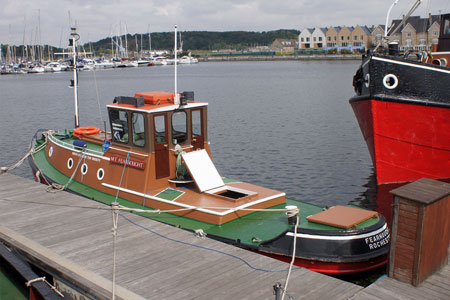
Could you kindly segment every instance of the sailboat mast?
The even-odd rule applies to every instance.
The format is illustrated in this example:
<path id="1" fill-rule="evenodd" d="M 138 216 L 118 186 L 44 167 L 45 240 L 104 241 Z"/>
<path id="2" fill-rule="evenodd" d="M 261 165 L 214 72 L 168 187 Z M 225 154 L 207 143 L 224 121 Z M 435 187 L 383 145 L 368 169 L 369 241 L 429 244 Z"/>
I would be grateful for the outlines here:
<path id="1" fill-rule="evenodd" d="M 69 46 L 72 46 L 73 64 L 73 77 L 74 77 L 73 81 L 74 95 L 75 117 L 75 128 L 79 128 L 79 117 L 78 98 L 77 85 L 78 81 L 77 74 L 77 60 L 76 45 L 76 41 L 78 41 L 80 37 L 76 32 L 76 28 L 72 26 L 71 31 L 71 37 L 69 40 Z"/>
<path id="2" fill-rule="evenodd" d="M 148 26 L 147 32 L 148 31 L 149 48 L 149 55 L 152 56 L 151 53 L 151 40 L 150 29 L 149 31 L 150 27 L 150 23 Z"/>
<path id="3" fill-rule="evenodd" d="M 176 24 L 174 30 L 175 28 L 174 42 L 175 40 L 174 49 L 174 76 L 175 78 L 174 83 L 174 94 L 175 92 L 174 104 L 179 105 L 179 99 L 177 89 L 177 25 Z"/>

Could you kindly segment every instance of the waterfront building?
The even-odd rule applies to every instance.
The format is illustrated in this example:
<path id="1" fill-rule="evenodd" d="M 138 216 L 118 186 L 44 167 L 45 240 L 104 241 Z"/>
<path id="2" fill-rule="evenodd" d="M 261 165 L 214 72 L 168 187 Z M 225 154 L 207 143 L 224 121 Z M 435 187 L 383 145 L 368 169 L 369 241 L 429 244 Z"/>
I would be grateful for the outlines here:
<path id="1" fill-rule="evenodd" d="M 314 28 L 305 28 L 299 35 L 299 48 L 302 49 L 306 49 L 313 48 L 312 41 L 312 35 L 314 31 Z"/>
<path id="2" fill-rule="evenodd" d="M 312 48 L 319 49 L 321 49 L 325 47 L 326 45 L 326 33 L 328 29 L 329 28 L 323 27 L 325 28 L 315 28 L 315 29 L 312 33 Z"/>
<path id="3" fill-rule="evenodd" d="M 363 26 L 357 25 L 353 30 L 351 34 L 352 38 L 351 39 L 352 46 L 355 48 L 359 48 L 361 50 L 366 49 L 371 46 L 370 45 L 370 40 L 371 34 L 370 30 L 367 26 Z"/>
<path id="4" fill-rule="evenodd" d="M 283 39 L 279 38 L 281 39 L 277 39 L 271 44 L 271 48 L 275 50 L 276 51 L 293 51 L 297 49 L 298 47 L 298 41 L 295 39 Z"/>
<path id="5" fill-rule="evenodd" d="M 329 27 L 329 28 L 326 33 L 326 37 L 327 45 L 328 48 L 336 48 L 338 45 L 338 37 L 339 33 L 342 28 L 339 26 L 335 26 L 333 27 Z"/>

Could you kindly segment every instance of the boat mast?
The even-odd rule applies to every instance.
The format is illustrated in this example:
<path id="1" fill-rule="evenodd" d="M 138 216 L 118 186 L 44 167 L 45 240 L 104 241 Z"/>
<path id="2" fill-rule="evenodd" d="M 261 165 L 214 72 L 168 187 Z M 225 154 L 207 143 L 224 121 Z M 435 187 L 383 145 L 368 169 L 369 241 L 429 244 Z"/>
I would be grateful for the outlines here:
<path id="1" fill-rule="evenodd" d="M 76 32 L 76 27 L 72 27 L 71 30 L 71 37 L 69 40 L 69 46 L 72 46 L 73 66 L 73 81 L 74 95 L 75 117 L 75 128 L 79 128 L 79 115 L 78 100 L 77 85 L 78 81 L 77 74 L 77 58 L 76 47 L 76 43 L 80 38 L 80 37 Z"/>
<path id="2" fill-rule="evenodd" d="M 147 28 L 148 33 L 149 47 L 149 53 L 150 57 L 152 57 L 151 50 L 152 50 L 151 47 L 151 40 L 150 29 L 149 31 L 150 27 L 150 24 L 148 24 L 148 30 Z"/>
<path id="3" fill-rule="evenodd" d="M 175 25 L 174 31 L 175 29 L 174 42 L 175 40 L 174 49 L 174 78 L 175 76 L 174 85 L 175 95 L 174 100 L 174 104 L 179 105 L 179 99 L 177 89 L 177 25 Z"/>

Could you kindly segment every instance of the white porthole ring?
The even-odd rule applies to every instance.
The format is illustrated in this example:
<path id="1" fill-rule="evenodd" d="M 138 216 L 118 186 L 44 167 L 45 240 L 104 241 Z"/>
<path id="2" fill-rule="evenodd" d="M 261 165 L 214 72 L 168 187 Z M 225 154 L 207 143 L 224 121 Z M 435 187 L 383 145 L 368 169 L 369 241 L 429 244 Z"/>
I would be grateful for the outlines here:
<path id="1" fill-rule="evenodd" d="M 101 181 L 104 177 L 105 173 L 103 168 L 99 168 L 97 172 L 97 179 Z"/>
<path id="2" fill-rule="evenodd" d="M 84 162 L 81 168 L 81 172 L 83 175 L 87 175 L 86 174 L 88 170 L 88 165 L 85 163 Z"/>
<path id="3" fill-rule="evenodd" d="M 370 75 L 368 72 L 365 77 L 365 81 L 364 79 L 365 83 L 364 83 L 367 89 L 368 87 L 369 89 L 370 83 Z"/>
<path id="4" fill-rule="evenodd" d="M 73 165 L 73 159 L 71 158 L 69 158 L 67 162 L 67 165 L 68 169 L 72 169 Z"/>
<path id="5" fill-rule="evenodd" d="M 384 76 L 383 80 L 383 84 L 385 88 L 390 89 L 395 89 L 398 85 L 399 82 L 397 76 L 393 74 L 388 74 Z"/>

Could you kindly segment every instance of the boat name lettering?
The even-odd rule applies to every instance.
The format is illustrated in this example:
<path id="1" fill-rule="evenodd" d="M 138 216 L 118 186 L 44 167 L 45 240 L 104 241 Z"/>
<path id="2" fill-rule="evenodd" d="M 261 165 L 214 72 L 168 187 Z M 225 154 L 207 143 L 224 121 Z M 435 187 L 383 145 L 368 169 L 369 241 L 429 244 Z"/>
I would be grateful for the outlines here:
<path id="1" fill-rule="evenodd" d="M 100 162 L 100 159 L 99 158 L 86 155 L 86 159 L 89 160 L 95 161 L 96 162 Z M 75 156 L 80 157 L 81 155 L 81 153 L 76 152 L 72 152 L 72 155 Z"/>
<path id="2" fill-rule="evenodd" d="M 141 170 L 145 169 L 145 163 L 143 162 L 133 160 L 129 159 L 127 161 L 127 158 L 118 156 L 111 156 L 110 159 L 111 162 L 114 163 L 122 165 L 124 165 L 126 161 L 127 166 L 129 166 L 134 168 L 143 169 Z"/>
<path id="3" fill-rule="evenodd" d="M 388 244 L 390 239 L 390 234 L 388 229 L 385 229 L 384 231 L 378 234 L 365 238 L 365 242 L 367 246 L 368 245 L 370 250 L 373 250 L 384 246 Z"/>

